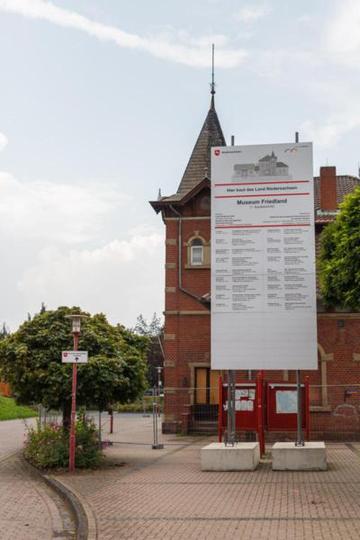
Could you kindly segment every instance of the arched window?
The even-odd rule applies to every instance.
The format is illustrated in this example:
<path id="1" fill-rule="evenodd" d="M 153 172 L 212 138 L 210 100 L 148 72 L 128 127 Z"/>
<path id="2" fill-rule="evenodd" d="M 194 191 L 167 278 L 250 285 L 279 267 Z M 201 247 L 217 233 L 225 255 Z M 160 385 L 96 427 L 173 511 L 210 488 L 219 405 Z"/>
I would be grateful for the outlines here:
<path id="1" fill-rule="evenodd" d="M 204 246 L 203 242 L 201 238 L 195 238 L 191 241 L 190 248 L 190 262 L 191 266 L 196 266 L 203 265 L 204 263 Z"/>
<path id="2" fill-rule="evenodd" d="M 194 235 L 189 238 L 185 245 L 187 246 L 187 260 L 184 268 L 192 269 L 191 268 L 210 268 L 210 242 L 207 242 L 204 238 L 200 236 L 199 231 L 194 231 Z"/>

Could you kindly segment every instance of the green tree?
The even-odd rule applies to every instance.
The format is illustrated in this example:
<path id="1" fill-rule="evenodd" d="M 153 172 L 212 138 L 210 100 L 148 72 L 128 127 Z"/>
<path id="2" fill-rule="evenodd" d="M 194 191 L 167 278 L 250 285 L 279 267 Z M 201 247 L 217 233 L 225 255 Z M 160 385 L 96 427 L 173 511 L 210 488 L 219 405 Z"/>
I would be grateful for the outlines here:
<path id="1" fill-rule="evenodd" d="M 320 286 L 323 301 L 328 306 L 336 306 L 356 310 L 360 310 L 360 186 L 354 192 L 346 197 L 340 207 L 340 211 L 335 220 L 325 228 L 321 235 L 321 248 L 318 262 L 319 266 Z"/>
<path id="2" fill-rule="evenodd" d="M 24 404 L 40 403 L 49 408 L 62 409 L 65 426 L 67 425 L 70 413 L 71 395 L 72 365 L 61 363 L 61 351 L 72 349 L 73 344 L 69 320 L 64 317 L 74 312 L 81 313 L 79 308 L 60 307 L 53 311 L 44 311 L 34 316 L 32 320 L 25 321 L 18 330 L 0 342 L 1 371 L 6 381 L 10 384 L 17 401 Z M 104 314 L 96 314 L 87 318 L 82 324 L 79 346 L 79 350 L 87 350 L 89 354 L 89 363 L 78 367 L 77 405 L 86 407 L 95 406 L 102 410 L 109 408 L 113 403 L 134 400 L 143 390 L 146 384 L 146 364 L 144 360 L 146 346 L 137 335 L 131 342 L 131 333 L 119 325 L 115 326 L 109 324 Z"/>
<path id="3" fill-rule="evenodd" d="M 134 328 L 134 332 L 140 335 L 144 336 L 148 336 L 152 337 L 160 335 L 162 331 L 161 319 L 157 315 L 156 313 L 153 313 L 153 316 L 150 322 L 145 319 L 142 314 L 138 315 L 136 324 Z"/>
<path id="4" fill-rule="evenodd" d="M 4 339 L 9 335 L 9 331 L 7 327 L 5 322 L 4 322 L 0 330 L 0 340 Z"/>
<path id="5" fill-rule="evenodd" d="M 164 360 L 161 340 L 163 329 L 160 318 L 155 312 L 150 322 L 145 319 L 141 313 L 137 318 L 137 321 L 134 330 L 135 334 L 145 337 L 147 340 L 147 359 L 148 371 L 147 375 L 148 379 L 148 383 L 150 387 L 156 386 L 158 383 L 158 374 L 157 367 L 163 367 L 163 362 Z"/>

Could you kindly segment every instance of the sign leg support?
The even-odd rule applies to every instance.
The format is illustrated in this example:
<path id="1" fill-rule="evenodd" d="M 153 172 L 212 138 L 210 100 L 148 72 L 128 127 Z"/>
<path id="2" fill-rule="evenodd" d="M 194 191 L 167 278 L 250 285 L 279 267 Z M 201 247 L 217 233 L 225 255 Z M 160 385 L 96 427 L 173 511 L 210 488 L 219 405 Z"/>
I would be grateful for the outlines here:
<path id="1" fill-rule="evenodd" d="M 235 374 L 234 370 L 228 370 L 228 392 L 227 423 L 227 434 L 225 444 L 227 445 L 234 446 L 236 441 L 235 424 Z"/>
<path id="2" fill-rule="evenodd" d="M 297 396 L 297 439 L 295 443 L 295 446 L 301 447 L 305 445 L 304 440 L 302 426 L 302 410 L 301 377 L 301 370 L 296 370 L 296 374 Z"/>

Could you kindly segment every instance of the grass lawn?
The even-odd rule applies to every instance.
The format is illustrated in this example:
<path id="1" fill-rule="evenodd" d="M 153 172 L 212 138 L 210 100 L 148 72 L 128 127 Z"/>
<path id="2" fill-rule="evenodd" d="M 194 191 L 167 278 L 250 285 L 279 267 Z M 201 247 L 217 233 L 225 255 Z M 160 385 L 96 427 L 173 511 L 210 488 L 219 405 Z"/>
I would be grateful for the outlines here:
<path id="1" fill-rule="evenodd" d="M 11 398 L 0 396 L 0 421 L 33 417 L 37 416 L 37 412 L 29 407 L 16 405 L 15 400 Z"/>

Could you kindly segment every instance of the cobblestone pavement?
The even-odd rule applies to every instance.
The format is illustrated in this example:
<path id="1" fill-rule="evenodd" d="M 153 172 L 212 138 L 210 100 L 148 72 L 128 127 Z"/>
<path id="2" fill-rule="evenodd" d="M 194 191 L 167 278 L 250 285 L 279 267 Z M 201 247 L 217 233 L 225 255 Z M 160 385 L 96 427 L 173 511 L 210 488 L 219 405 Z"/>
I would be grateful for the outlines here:
<path id="1" fill-rule="evenodd" d="M 96 523 L 97 537 L 102 540 L 115 539 L 222 539 L 232 538 L 245 540 L 280 539 L 334 539 L 359 540 L 360 533 L 360 444 L 327 444 L 329 468 L 327 472 L 273 472 L 269 460 L 262 463 L 256 472 L 200 472 L 200 448 L 211 440 L 170 437 L 165 438 L 165 450 L 159 450 L 133 445 L 115 445 L 107 450 L 107 457 L 114 465 L 99 471 L 63 477 L 71 488 L 78 493 Z M 149 420 L 136 418 L 133 422 L 125 419 L 117 439 L 145 440 L 150 434 Z"/>
<path id="2" fill-rule="evenodd" d="M 0 540 L 38 540 L 55 538 L 60 539 L 67 539 L 75 537 L 74 525 L 71 514 L 61 498 L 49 488 L 36 472 L 23 460 L 19 451 L 24 439 L 24 423 L 20 421 L 0 422 Z"/>

